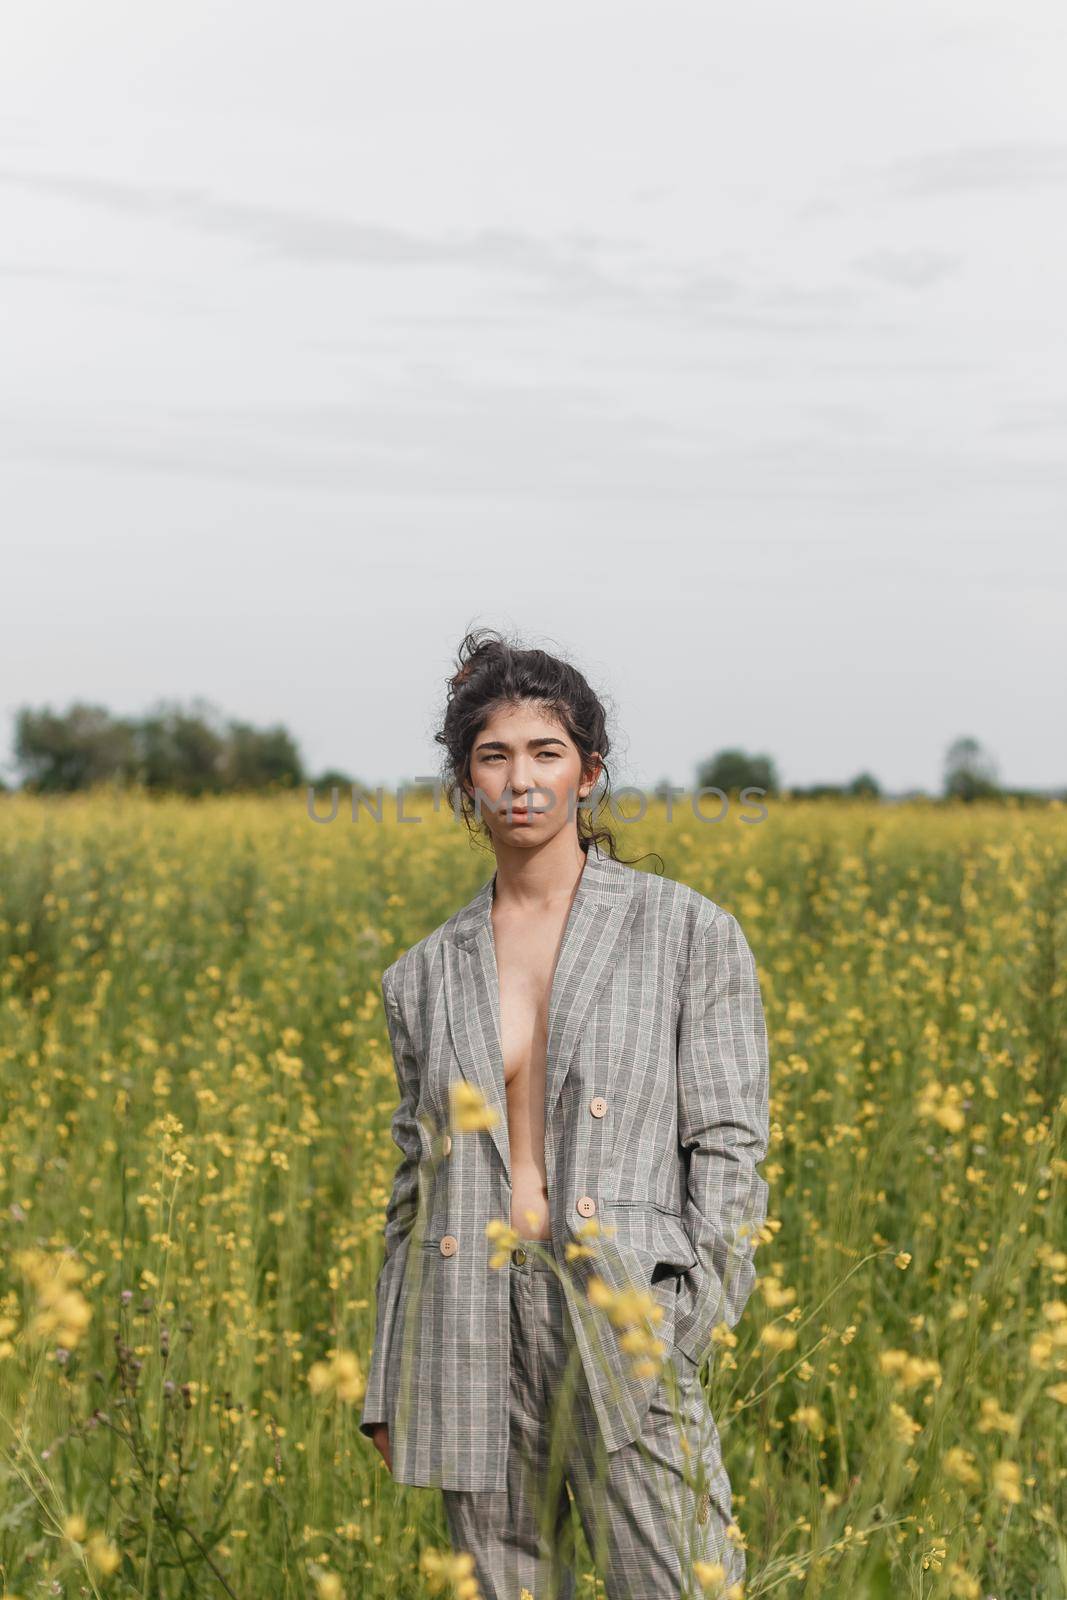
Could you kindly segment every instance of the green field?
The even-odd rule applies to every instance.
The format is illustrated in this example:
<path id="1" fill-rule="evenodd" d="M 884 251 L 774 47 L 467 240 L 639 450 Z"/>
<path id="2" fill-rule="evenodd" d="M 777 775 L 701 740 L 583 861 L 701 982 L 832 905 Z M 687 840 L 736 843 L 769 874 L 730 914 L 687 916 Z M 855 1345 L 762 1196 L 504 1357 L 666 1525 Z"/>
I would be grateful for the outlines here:
<path id="1" fill-rule="evenodd" d="M 430 1594 L 420 1554 L 448 1548 L 438 1493 L 398 1487 L 356 1424 L 372 1332 L 383 1215 L 397 1155 L 388 1130 L 396 1094 L 378 983 L 383 967 L 467 900 L 494 865 L 446 815 L 400 824 L 311 823 L 302 794 L 292 799 L 3 798 L 0 814 L 0 1595 L 373 1599 Z M 1062 1600 L 1067 1596 L 1067 1220 L 1064 1122 L 1067 1049 L 1067 812 L 1065 808 L 781 803 L 758 826 L 657 815 L 615 829 L 624 858 L 658 849 L 667 875 L 691 884 L 738 916 L 759 965 L 771 1052 L 770 1206 L 756 1289 L 736 1332 L 719 1341 L 709 1385 L 749 1560 L 747 1595 Z M 334 1351 L 355 1354 L 357 1382 L 321 1390 L 308 1374 Z"/>

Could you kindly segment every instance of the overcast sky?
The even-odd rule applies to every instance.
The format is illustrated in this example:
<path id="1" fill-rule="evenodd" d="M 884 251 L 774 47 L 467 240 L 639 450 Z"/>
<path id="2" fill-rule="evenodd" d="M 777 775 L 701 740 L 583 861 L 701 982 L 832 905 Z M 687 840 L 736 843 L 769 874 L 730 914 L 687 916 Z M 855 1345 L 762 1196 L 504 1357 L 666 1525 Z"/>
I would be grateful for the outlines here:
<path id="1" fill-rule="evenodd" d="M 0 574 L 0 755 L 16 708 L 88 699 L 129 715 L 165 698 L 207 697 L 226 715 L 290 726 L 311 769 L 330 764 L 386 784 L 437 768 L 433 733 L 454 651 L 469 625 L 490 624 L 572 657 L 610 699 L 617 732 L 615 783 L 692 782 L 694 761 L 728 744 L 772 754 L 787 784 L 875 773 L 889 789 L 940 785 L 944 748 L 961 733 L 981 739 L 1010 783 L 1066 782 L 1067 498 L 1067 13 L 1054 1 L 896 0 L 892 4 L 476 3 L 171 4 L 8 1 L 0 28 Z"/>

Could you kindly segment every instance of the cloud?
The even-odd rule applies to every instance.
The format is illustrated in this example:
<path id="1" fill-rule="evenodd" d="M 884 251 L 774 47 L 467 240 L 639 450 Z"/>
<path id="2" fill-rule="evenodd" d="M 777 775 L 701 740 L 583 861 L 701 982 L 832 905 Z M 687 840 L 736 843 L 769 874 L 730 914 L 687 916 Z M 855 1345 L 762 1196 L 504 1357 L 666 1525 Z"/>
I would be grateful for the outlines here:
<path id="1" fill-rule="evenodd" d="M 854 259 L 852 264 L 854 272 L 895 286 L 910 289 L 924 289 L 956 274 L 960 269 L 962 260 L 960 256 L 945 252 L 915 249 L 899 251 L 885 250 L 869 252 Z"/>
<path id="2" fill-rule="evenodd" d="M 221 200 L 205 190 L 65 174 L 47 174 L 0 168 L 0 184 L 39 196 L 82 205 L 139 222 L 157 220 L 250 244 L 279 259 L 323 265 L 428 268 L 464 267 L 505 278 L 515 316 L 535 310 L 593 311 L 751 332 L 817 332 L 854 324 L 852 313 L 862 308 L 855 288 L 847 284 L 807 285 L 782 281 L 760 282 L 757 273 L 744 267 L 724 271 L 714 265 L 670 262 L 605 267 L 603 260 L 633 255 L 626 242 L 582 231 L 547 240 L 514 228 L 482 228 L 449 235 L 437 235 L 287 207 Z M 427 318 L 401 314 L 388 318 L 394 326 Z M 443 313 L 432 321 L 447 324 L 450 314 Z M 487 308 L 485 322 L 501 319 Z"/>
<path id="3" fill-rule="evenodd" d="M 1067 185 L 1067 144 L 1035 141 L 1021 141 L 960 147 L 940 152 L 931 152 L 894 163 L 884 174 L 885 192 L 901 196 L 928 197 L 974 192 L 1004 191 L 1015 192 Z"/>
<path id="4" fill-rule="evenodd" d="M 996 431 L 1002 434 L 1028 437 L 1036 433 L 1050 432 L 1061 437 L 1067 428 L 1067 396 L 1062 396 L 1012 405 L 995 425 Z"/>
<path id="5" fill-rule="evenodd" d="M 938 198 L 976 194 L 1022 194 L 1067 185 L 1067 143 L 1020 141 L 964 146 L 912 156 L 883 167 L 849 171 L 834 184 L 812 195 L 797 212 L 802 221 L 845 218 L 858 207 L 874 201 Z"/>
<path id="6" fill-rule="evenodd" d="M 593 257 L 614 247 L 612 241 L 587 233 L 572 235 L 557 244 L 516 229 L 485 228 L 454 235 L 434 235 L 313 211 L 219 199 L 202 189 L 136 183 L 83 176 L 0 169 L 0 184 L 39 196 L 63 200 L 139 221 L 160 220 L 253 245 L 278 258 L 323 264 L 426 268 L 465 266 L 528 281 L 538 291 L 627 302 L 637 291 L 599 265 Z"/>
<path id="7" fill-rule="evenodd" d="M 703 508 L 760 504 L 788 509 L 800 505 L 928 509 L 995 488 L 1063 494 L 1067 469 L 1051 438 L 1025 454 L 893 436 L 874 412 L 857 415 L 843 428 L 844 412 L 831 406 L 811 407 L 762 431 L 724 429 L 697 420 L 680 427 L 643 408 L 612 406 L 594 391 L 563 384 L 478 384 L 428 378 L 421 389 L 410 382 L 383 388 L 361 404 L 197 409 L 156 415 L 84 414 L 49 406 L 34 417 L 23 407 L 2 418 L 9 461 L 168 476 L 188 481 L 221 480 L 321 494 L 417 502 L 458 498 L 472 501 L 619 505 Z"/>

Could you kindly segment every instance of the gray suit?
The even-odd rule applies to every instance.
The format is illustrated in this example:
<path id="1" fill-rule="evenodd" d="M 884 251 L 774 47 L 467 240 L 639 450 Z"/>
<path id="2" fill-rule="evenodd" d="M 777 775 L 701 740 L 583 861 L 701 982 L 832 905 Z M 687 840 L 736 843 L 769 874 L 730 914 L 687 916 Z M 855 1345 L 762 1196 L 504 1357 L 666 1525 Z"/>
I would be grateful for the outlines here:
<path id="1" fill-rule="evenodd" d="M 545 1147 L 553 1252 L 568 1280 L 567 1301 L 597 1427 L 609 1453 L 638 1438 L 656 1388 L 655 1378 L 633 1376 L 604 1311 L 587 1302 L 585 1288 L 594 1272 L 614 1287 L 650 1286 L 666 1313 L 656 1332 L 694 1365 L 708 1354 L 717 1322 L 736 1325 L 755 1281 L 753 1236 L 766 1220 L 767 1184 L 757 1171 L 768 1140 L 768 1042 L 753 955 L 734 916 L 690 887 L 616 862 L 591 845 L 563 936 L 549 1003 Z M 382 987 L 401 1100 L 391 1127 L 402 1156 L 386 1212 L 385 1257 L 376 1285 L 376 1333 L 360 1427 L 389 1421 L 394 1479 L 403 1483 L 466 1491 L 500 1491 L 506 1488 L 509 1441 L 510 1302 L 508 1270 L 491 1268 L 486 1225 L 493 1218 L 510 1221 L 511 1171 L 499 1019 L 499 990 L 491 916 L 495 874 L 462 909 L 404 953 L 383 975 Z M 477 1087 L 499 1118 L 492 1130 L 452 1133 L 447 1156 L 431 1161 L 431 1132 L 448 1129 L 450 1083 L 460 1077 Z M 598 1242 L 596 1257 L 566 1261 L 564 1251 L 590 1215 L 614 1234 Z"/>

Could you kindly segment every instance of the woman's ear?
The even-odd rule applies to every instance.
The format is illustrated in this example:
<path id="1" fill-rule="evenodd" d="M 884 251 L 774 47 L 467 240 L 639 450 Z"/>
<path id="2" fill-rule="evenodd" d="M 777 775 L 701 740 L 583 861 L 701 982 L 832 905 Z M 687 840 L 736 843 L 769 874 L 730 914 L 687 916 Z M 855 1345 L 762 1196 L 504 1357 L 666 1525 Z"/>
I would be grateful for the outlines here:
<path id="1" fill-rule="evenodd" d="M 583 768 L 582 784 L 580 786 L 580 793 L 582 798 L 586 798 L 598 780 L 602 770 L 602 766 L 599 753 L 594 753 L 589 759 L 589 764 L 587 768 Z"/>

